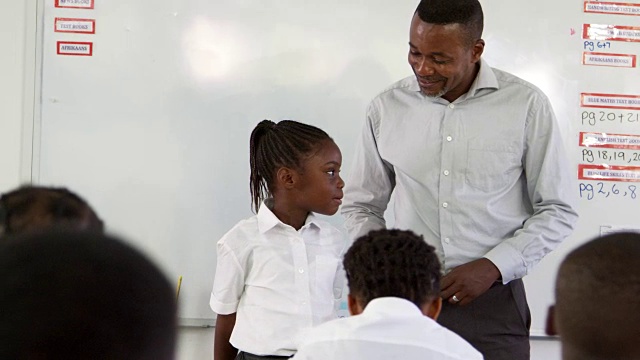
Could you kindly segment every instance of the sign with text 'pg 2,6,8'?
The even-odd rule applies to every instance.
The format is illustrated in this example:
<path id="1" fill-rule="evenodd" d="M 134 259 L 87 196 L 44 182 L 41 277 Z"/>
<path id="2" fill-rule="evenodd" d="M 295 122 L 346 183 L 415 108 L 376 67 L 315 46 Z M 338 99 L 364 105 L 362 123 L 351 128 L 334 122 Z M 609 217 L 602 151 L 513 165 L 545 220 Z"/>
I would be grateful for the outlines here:
<path id="1" fill-rule="evenodd" d="M 94 7 L 94 0 L 55 0 L 55 7 L 58 8 L 66 8 L 87 9 L 93 9 Z"/>
<path id="2" fill-rule="evenodd" d="M 57 54 L 60 55 L 83 56 L 93 56 L 93 42 L 77 42 L 57 41 Z"/>

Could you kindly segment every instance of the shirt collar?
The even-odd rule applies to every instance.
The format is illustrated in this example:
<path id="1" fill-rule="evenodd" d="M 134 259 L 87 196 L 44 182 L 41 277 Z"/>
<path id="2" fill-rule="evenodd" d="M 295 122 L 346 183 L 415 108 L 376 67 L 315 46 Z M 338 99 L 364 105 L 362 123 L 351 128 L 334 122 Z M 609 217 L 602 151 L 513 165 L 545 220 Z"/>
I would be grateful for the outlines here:
<path id="1" fill-rule="evenodd" d="M 413 303 L 407 299 L 395 297 L 380 297 L 372 300 L 367 304 L 362 314 L 368 315 L 383 314 L 393 316 L 425 316 L 419 308 Z"/>
<path id="2" fill-rule="evenodd" d="M 499 85 L 496 77 L 493 71 L 487 62 L 482 58 L 480 60 L 480 68 L 476 77 L 472 83 L 470 88 L 467 93 L 462 95 L 460 99 L 465 99 L 468 97 L 472 97 L 476 95 L 479 90 L 486 89 L 498 89 Z M 420 92 L 420 87 L 414 75 L 413 80 L 409 86 L 409 90 Z"/>
<path id="3" fill-rule="evenodd" d="M 273 198 L 266 198 L 262 203 L 259 209 L 257 214 L 258 224 L 258 229 L 261 234 L 265 233 L 278 225 L 290 227 L 289 225 L 285 224 L 277 218 L 277 216 L 272 212 L 273 204 Z M 314 213 L 310 212 L 305 221 L 305 223 L 301 229 L 301 230 L 307 227 L 312 225 L 319 228 L 320 227 L 318 222 L 319 220 Z"/>
<path id="4" fill-rule="evenodd" d="M 475 97 L 478 91 L 484 89 L 499 89 L 499 84 L 495 75 L 488 63 L 481 58 L 480 61 L 480 67 L 479 71 L 470 88 L 467 93 L 462 96 L 469 97 Z"/>

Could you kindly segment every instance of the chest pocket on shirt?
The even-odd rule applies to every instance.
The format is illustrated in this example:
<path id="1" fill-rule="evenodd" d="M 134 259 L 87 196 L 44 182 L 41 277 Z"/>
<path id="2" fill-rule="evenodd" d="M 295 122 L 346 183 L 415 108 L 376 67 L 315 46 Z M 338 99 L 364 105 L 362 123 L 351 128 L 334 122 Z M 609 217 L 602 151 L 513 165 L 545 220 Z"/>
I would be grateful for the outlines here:
<path id="1" fill-rule="evenodd" d="M 339 259 L 332 256 L 322 255 L 318 255 L 315 262 L 316 270 L 316 286 L 317 294 L 321 296 L 321 302 L 329 302 L 333 301 L 333 290 L 334 282 L 338 268 L 339 263 Z"/>
<path id="2" fill-rule="evenodd" d="M 491 141 L 483 139 L 471 139 L 468 144 L 466 179 L 467 184 L 474 188 L 489 192 L 501 189 L 517 180 L 520 174 L 522 168 L 521 159 L 521 153 L 517 144 L 511 141 Z"/>

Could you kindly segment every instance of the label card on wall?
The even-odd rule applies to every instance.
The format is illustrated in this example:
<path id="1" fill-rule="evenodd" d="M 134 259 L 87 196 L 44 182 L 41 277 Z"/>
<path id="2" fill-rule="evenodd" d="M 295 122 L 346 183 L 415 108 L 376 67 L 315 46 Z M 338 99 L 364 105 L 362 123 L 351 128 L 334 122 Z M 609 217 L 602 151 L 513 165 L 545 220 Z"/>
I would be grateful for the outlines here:
<path id="1" fill-rule="evenodd" d="M 75 42 L 57 41 L 57 54 L 60 55 L 86 56 L 92 56 L 93 52 L 93 42 Z"/>
<path id="2" fill-rule="evenodd" d="M 93 9 L 94 7 L 94 0 L 55 0 L 55 7 L 60 8 L 68 8 L 89 9 Z"/>
<path id="3" fill-rule="evenodd" d="M 95 34 L 95 19 L 62 18 L 55 18 L 54 32 L 77 33 L 90 34 Z"/>

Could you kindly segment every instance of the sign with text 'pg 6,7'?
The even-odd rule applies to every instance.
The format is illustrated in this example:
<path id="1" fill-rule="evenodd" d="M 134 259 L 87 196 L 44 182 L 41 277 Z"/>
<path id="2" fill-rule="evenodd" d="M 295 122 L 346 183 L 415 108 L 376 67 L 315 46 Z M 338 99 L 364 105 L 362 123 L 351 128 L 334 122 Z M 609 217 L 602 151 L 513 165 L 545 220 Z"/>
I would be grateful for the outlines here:
<path id="1" fill-rule="evenodd" d="M 94 0 L 55 0 L 55 7 L 58 8 L 65 8 L 86 9 L 93 9 L 94 7 Z"/>

